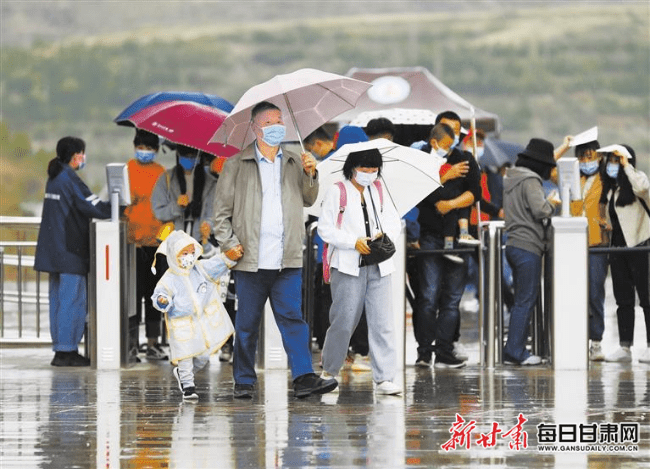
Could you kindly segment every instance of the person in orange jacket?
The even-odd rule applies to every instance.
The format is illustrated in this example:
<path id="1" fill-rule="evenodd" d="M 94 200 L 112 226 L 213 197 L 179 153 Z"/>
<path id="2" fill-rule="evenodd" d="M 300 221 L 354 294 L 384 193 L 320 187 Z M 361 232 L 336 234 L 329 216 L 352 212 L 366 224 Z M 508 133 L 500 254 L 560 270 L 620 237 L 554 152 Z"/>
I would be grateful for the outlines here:
<path id="1" fill-rule="evenodd" d="M 136 302 L 140 306 L 144 298 L 144 314 L 147 342 L 146 359 L 167 360 L 168 356 L 158 341 L 162 331 L 161 313 L 153 307 L 151 300 L 154 288 L 165 269 L 159 269 L 159 275 L 154 275 L 150 268 L 155 257 L 158 244 L 157 235 L 161 228 L 161 222 L 155 218 L 151 205 L 151 195 L 157 179 L 166 169 L 154 160 L 159 149 L 159 139 L 157 135 L 143 130 L 137 130 L 134 140 L 135 157 L 129 160 L 127 164 L 130 183 L 132 204 L 125 209 L 125 216 L 128 222 L 128 242 L 136 244 Z M 131 337 L 130 356 L 132 360 L 137 362 L 139 327 L 142 317 L 142 309 L 137 307 L 137 314 L 130 317 L 130 329 Z"/>

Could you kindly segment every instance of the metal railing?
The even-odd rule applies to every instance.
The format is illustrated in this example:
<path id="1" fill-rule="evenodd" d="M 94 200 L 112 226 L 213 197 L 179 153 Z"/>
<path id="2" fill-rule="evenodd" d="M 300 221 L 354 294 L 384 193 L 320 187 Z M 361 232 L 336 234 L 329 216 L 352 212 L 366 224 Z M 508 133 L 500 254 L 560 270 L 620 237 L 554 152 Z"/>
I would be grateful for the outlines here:
<path id="1" fill-rule="evenodd" d="M 42 330 L 46 324 L 42 317 L 48 317 L 49 303 L 47 285 L 43 285 L 41 273 L 33 270 L 36 241 L 41 221 L 40 217 L 14 217 L 0 216 L 0 232 L 2 236 L 0 243 L 0 339 L 4 342 L 19 342 L 42 341 Z"/>

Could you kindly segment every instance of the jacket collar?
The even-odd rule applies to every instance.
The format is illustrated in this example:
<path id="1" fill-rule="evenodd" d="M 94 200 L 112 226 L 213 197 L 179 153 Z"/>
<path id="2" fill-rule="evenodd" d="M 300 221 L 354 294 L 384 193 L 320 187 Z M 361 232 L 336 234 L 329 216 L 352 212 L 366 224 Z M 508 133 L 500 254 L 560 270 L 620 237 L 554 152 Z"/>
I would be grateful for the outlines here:
<path id="1" fill-rule="evenodd" d="M 241 154 L 241 160 L 256 160 L 257 158 L 255 146 L 256 145 L 255 141 L 243 150 Z M 291 160 L 295 160 L 295 154 L 292 152 L 284 150 L 281 145 L 280 149 L 282 152 L 282 158 L 286 161 Z"/>

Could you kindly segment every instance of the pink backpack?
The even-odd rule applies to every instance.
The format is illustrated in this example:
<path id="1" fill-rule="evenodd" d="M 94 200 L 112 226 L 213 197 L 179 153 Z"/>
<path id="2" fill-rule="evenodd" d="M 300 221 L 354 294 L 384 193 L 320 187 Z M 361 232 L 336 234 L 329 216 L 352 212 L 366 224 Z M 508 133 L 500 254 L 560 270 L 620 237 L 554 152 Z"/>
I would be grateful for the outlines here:
<path id="1" fill-rule="evenodd" d="M 329 284 L 331 280 L 331 268 L 330 263 L 333 250 L 329 250 L 329 243 L 324 243 L 323 256 L 323 277 L 324 283 Z M 340 229 L 342 222 L 343 216 L 347 203 L 347 194 L 345 186 L 343 182 L 340 181 L 335 183 L 339 188 L 340 192 L 339 205 L 339 214 L 338 212 L 336 227 Z M 373 183 L 378 191 L 380 200 L 380 211 L 383 211 L 383 187 L 377 178 Z"/>

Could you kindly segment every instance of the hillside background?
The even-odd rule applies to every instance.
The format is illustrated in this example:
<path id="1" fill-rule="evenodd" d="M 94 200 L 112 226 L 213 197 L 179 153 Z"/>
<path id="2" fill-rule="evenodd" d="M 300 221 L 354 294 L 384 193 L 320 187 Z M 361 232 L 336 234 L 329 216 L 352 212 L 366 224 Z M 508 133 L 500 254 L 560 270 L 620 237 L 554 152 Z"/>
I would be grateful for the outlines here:
<path id="1" fill-rule="evenodd" d="M 647 172 L 650 167 L 650 1 L 625 2 L 413 1 L 152 1 L 68 1 L 28 2 L 5 0 L 0 4 L 0 214 L 28 214 L 42 200 L 46 164 L 59 137 L 72 134 L 86 139 L 89 164 L 83 176 L 96 191 L 103 187 L 105 162 L 127 160 L 132 154 L 132 129 L 116 126 L 111 119 L 140 95 L 162 90 L 200 91 L 217 94 L 235 103 L 246 89 L 275 75 L 309 66 L 344 75 L 351 67 L 423 66 L 475 106 L 499 114 L 503 127 L 501 138 L 525 145 L 531 137 L 543 137 L 559 146 L 564 136 L 598 125 L 601 144 L 628 143 L 636 150 L 640 167 Z M 171 153 L 160 157 L 163 164 L 172 165 Z"/>

